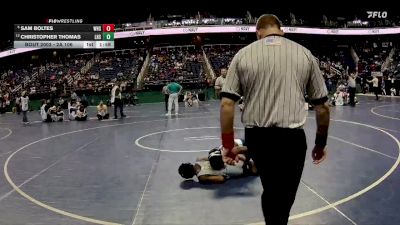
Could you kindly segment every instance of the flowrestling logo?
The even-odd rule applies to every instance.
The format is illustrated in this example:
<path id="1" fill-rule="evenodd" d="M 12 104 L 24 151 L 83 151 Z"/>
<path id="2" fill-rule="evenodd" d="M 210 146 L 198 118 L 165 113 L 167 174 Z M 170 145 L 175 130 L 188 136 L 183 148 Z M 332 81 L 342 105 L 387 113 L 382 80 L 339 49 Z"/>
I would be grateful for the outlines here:
<path id="1" fill-rule="evenodd" d="M 385 11 L 367 11 L 368 17 L 369 18 L 387 18 L 387 12 Z"/>

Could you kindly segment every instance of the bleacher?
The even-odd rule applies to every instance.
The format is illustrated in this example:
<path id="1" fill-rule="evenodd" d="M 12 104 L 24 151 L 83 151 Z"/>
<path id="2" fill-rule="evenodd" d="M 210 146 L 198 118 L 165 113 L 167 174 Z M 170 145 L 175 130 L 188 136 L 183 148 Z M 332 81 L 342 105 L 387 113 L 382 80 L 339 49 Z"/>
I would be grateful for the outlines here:
<path id="1" fill-rule="evenodd" d="M 106 81 L 110 81 L 118 78 L 119 79 L 132 81 L 136 78 L 143 64 L 144 58 L 146 55 L 145 49 L 131 50 L 127 49 L 127 50 L 112 51 L 106 52 L 101 53 L 99 61 L 95 63 L 90 69 L 89 74 L 98 74 L 100 79 L 104 79 Z"/>
<path id="2" fill-rule="evenodd" d="M 229 64 L 234 56 L 244 45 L 224 45 L 220 44 L 222 45 L 207 45 L 203 47 L 204 50 L 206 54 L 210 61 L 212 67 L 214 71 L 218 76 L 220 72 L 220 69 L 224 67 L 228 68 Z"/>
<path id="3" fill-rule="evenodd" d="M 153 49 L 149 64 L 148 74 L 144 79 L 146 85 L 158 85 L 163 84 L 169 80 L 174 79 L 182 83 L 186 83 L 197 82 L 202 79 L 204 79 L 203 66 L 203 62 L 204 60 L 200 50 L 196 50 L 194 46 L 178 46 L 180 47 L 175 47 L 157 48 Z"/>

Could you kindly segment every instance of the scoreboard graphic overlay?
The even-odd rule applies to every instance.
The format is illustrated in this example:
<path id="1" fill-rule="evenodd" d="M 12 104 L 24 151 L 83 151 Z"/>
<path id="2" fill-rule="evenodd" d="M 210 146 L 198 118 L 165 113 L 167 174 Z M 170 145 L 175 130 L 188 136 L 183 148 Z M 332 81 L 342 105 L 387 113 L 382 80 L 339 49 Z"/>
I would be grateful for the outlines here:
<path id="1" fill-rule="evenodd" d="M 69 49 L 114 49 L 114 34 L 115 28 L 114 24 L 36 24 L 18 24 L 14 26 L 14 48 L 28 48 Z"/>

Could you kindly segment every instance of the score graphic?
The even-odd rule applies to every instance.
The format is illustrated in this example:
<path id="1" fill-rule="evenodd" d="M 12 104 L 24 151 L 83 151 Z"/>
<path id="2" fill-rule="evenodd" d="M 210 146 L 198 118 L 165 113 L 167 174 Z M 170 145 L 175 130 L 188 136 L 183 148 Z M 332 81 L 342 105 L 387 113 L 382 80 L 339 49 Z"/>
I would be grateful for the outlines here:
<path id="1" fill-rule="evenodd" d="M 114 32 L 115 30 L 115 25 L 113 24 L 103 24 L 103 32 Z"/>
<path id="2" fill-rule="evenodd" d="M 114 49 L 115 28 L 115 24 L 40 24 L 18 24 L 14 26 L 14 48 L 45 48 L 52 49 L 54 48 L 79 49 L 83 48 L 88 49 L 92 48 L 95 49 Z"/>
<path id="3" fill-rule="evenodd" d="M 114 33 L 103 33 L 103 41 L 114 41 Z"/>
<path id="4" fill-rule="evenodd" d="M 115 25 L 113 24 L 103 24 L 103 41 L 114 41 L 114 35 Z"/>

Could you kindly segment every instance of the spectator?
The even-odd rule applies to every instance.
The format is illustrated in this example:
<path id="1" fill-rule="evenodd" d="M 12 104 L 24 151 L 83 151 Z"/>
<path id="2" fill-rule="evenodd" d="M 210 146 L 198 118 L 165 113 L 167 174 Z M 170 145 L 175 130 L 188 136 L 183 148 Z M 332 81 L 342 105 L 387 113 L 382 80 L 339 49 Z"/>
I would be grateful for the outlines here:
<path id="1" fill-rule="evenodd" d="M 80 121 L 86 121 L 87 119 L 87 113 L 86 108 L 82 105 L 80 105 L 78 111 L 77 109 L 75 120 Z"/>
<path id="2" fill-rule="evenodd" d="M 41 99 L 41 106 L 40 110 L 41 118 L 43 122 L 52 122 L 52 120 L 50 114 L 48 114 L 48 111 L 49 107 L 47 107 L 47 101 L 43 99 L 42 101 Z"/>
<path id="3" fill-rule="evenodd" d="M 108 110 L 106 105 L 101 101 L 99 105 L 97 107 L 97 114 L 98 120 L 109 119 L 109 115 Z"/>
<path id="4" fill-rule="evenodd" d="M 215 87 L 216 98 L 219 99 L 220 97 L 220 93 L 222 89 L 225 82 L 226 75 L 227 71 L 226 68 L 222 68 L 221 70 L 221 74 L 216 80 L 215 85 L 214 89 Z"/>
<path id="5" fill-rule="evenodd" d="M 165 109 L 167 113 L 168 111 L 168 102 L 169 96 L 167 88 L 168 88 L 168 83 L 167 82 L 164 86 L 163 85 L 162 92 L 164 95 Z"/>
<path id="6" fill-rule="evenodd" d="M 182 86 L 174 81 L 172 78 L 171 83 L 168 84 L 167 89 L 168 93 L 169 93 L 168 112 L 166 115 L 169 116 L 171 115 L 172 105 L 174 102 L 175 104 L 175 109 L 174 107 L 175 113 L 175 115 L 178 115 L 179 109 L 178 97 L 182 90 Z"/>
<path id="7" fill-rule="evenodd" d="M 23 115 L 23 123 L 25 124 L 29 124 L 27 116 L 27 113 L 29 109 L 29 97 L 27 96 L 27 92 L 25 91 L 23 91 L 21 97 L 21 108 Z"/>
<path id="8" fill-rule="evenodd" d="M 354 107 L 356 105 L 355 102 L 356 85 L 356 81 L 355 80 L 357 76 L 357 74 L 353 72 L 349 74 L 348 79 L 348 83 L 349 97 L 350 99 L 349 104 Z"/>
<path id="9" fill-rule="evenodd" d="M 117 80 L 114 86 L 111 91 L 111 103 L 114 104 L 114 118 L 117 119 L 117 108 L 121 109 L 120 110 L 120 114 L 121 118 L 127 117 L 126 116 L 123 112 L 123 108 L 122 95 L 121 90 L 119 86 L 120 82 L 118 81 Z"/>
<path id="10" fill-rule="evenodd" d="M 373 87 L 374 94 L 375 94 L 377 102 L 379 99 L 379 79 L 375 76 L 373 76 L 373 79 L 371 81 L 367 80 L 368 83 L 372 83 Z"/>

